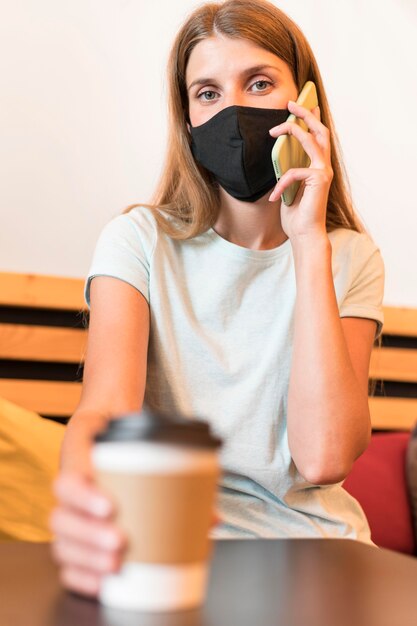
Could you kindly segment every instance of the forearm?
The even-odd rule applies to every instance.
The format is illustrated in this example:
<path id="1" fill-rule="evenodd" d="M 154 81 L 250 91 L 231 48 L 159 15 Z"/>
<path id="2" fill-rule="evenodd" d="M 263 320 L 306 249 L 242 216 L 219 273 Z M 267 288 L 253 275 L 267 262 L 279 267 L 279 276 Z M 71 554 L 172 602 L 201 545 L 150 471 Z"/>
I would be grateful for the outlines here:
<path id="1" fill-rule="evenodd" d="M 289 446 L 294 461 L 301 474 L 311 482 L 316 483 L 337 482 L 345 477 L 354 461 L 366 447 L 369 436 L 369 416 L 368 399 L 359 386 L 350 358 L 343 332 L 334 288 L 331 264 L 331 246 L 327 234 L 301 243 L 293 244 L 297 294 L 296 299 L 293 350 L 289 389 L 287 418 Z"/>
<path id="2" fill-rule="evenodd" d="M 90 457 L 90 448 L 94 435 L 104 426 L 107 419 L 105 415 L 95 410 L 78 409 L 73 415 L 68 423 L 61 448 L 60 459 L 60 469 L 67 472 L 74 471 L 80 471 L 85 474 L 91 474 Z"/>

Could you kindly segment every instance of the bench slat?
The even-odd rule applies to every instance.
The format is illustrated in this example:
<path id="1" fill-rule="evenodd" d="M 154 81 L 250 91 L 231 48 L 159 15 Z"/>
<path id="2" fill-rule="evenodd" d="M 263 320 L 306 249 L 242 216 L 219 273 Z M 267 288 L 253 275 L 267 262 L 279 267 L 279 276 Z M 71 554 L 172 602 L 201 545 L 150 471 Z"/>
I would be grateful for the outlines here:
<path id="1" fill-rule="evenodd" d="M 376 430 L 380 429 L 395 430 L 411 430 L 417 422 L 417 399 L 390 397 L 370 397 L 369 400 L 372 428 Z"/>
<path id="2" fill-rule="evenodd" d="M 384 314 L 384 319 L 383 334 L 390 335 L 417 337 L 417 309 L 413 308 L 395 307 L 384 306 L 383 308 Z"/>
<path id="3" fill-rule="evenodd" d="M 11 402 L 38 413 L 42 415 L 63 416 L 71 416 L 79 403 L 82 385 L 80 383 L 6 379 L 0 379 L 0 395 Z"/>
<path id="4" fill-rule="evenodd" d="M 70 278 L 58 276 L 38 275 L 16 273 L 0 272 L 0 305 L 63 309 L 70 310 L 87 310 L 83 295 L 84 279 Z"/>
<path id="5" fill-rule="evenodd" d="M 84 329 L 73 329 L 54 327 L 19 325 L 7 324 L 0 324 L 0 359 L 9 359 L 58 362 L 80 363 L 84 359 L 88 332 Z"/>
<path id="6" fill-rule="evenodd" d="M 417 350 L 413 349 L 393 348 L 381 347 L 383 348 L 376 348 L 372 351 L 370 365 L 370 378 L 395 381 L 410 382 L 417 382 Z"/>

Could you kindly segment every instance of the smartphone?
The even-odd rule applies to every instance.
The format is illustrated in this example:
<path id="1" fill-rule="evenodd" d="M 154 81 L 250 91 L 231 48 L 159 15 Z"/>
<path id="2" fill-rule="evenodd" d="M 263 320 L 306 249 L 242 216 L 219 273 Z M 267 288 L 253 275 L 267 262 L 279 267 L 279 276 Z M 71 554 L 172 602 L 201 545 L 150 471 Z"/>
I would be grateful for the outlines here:
<path id="1" fill-rule="evenodd" d="M 302 168 L 309 167 L 311 161 L 298 139 L 292 135 L 281 135 L 277 139 L 272 149 L 271 156 L 274 169 L 277 181 L 291 168 Z M 300 105 L 310 110 L 314 109 L 318 104 L 317 93 L 315 84 L 311 81 L 307 81 L 302 89 L 296 102 Z M 285 189 L 281 197 L 283 201 L 286 205 L 291 205 L 301 184 L 301 181 L 295 181 Z M 296 117 L 294 114 L 290 114 L 286 121 L 298 124 L 304 130 L 308 131 L 308 127 L 302 119 Z"/>

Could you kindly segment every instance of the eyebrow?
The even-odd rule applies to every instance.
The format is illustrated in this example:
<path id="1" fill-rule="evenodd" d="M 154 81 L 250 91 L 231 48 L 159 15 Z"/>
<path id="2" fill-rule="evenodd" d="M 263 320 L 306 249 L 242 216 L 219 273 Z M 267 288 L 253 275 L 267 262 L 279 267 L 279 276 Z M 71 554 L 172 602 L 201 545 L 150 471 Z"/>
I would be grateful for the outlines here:
<path id="1" fill-rule="evenodd" d="M 270 65 L 266 64 L 262 64 L 253 66 L 242 71 L 240 75 L 243 77 L 245 77 L 249 75 L 258 73 L 262 70 L 267 69 L 273 69 L 282 74 L 282 70 L 275 66 Z M 198 78 L 191 83 L 187 89 L 189 91 L 192 87 L 196 85 L 208 84 L 217 83 L 216 79 L 212 78 Z"/>

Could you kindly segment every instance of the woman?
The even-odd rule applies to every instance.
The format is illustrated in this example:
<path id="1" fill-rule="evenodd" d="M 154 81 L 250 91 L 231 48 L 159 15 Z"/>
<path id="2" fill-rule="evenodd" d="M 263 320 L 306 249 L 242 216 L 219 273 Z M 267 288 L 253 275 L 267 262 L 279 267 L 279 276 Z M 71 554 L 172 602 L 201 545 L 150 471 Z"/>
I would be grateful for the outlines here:
<path id="1" fill-rule="evenodd" d="M 68 426 L 62 450 L 61 473 L 54 486 L 59 503 L 51 518 L 51 528 L 56 534 L 53 552 L 61 567 L 62 584 L 87 595 L 97 595 L 102 574 L 118 569 L 127 541 L 114 522 L 112 505 L 92 482 L 89 455 L 91 437 L 110 416 L 141 408 L 144 399 L 150 407 L 206 418 L 224 441 L 222 456 L 223 477 L 219 489 L 219 522 L 212 532 L 213 537 L 347 537 L 373 544 L 361 506 L 340 486 L 355 461 L 367 447 L 371 430 L 367 397 L 370 352 L 382 328 L 383 263 L 378 249 L 358 223 L 346 190 L 336 138 L 320 74 L 311 49 L 297 26 L 271 3 L 231 0 L 220 4 L 207 4 L 194 11 L 180 30 L 173 45 L 168 66 L 170 125 L 167 160 L 153 205 L 135 205 L 106 225 L 99 238 L 86 284 L 86 298 L 91 314 L 82 399 Z M 294 133 L 311 159 L 310 167 L 287 172 L 275 186 L 270 157 L 272 143 L 282 133 Z M 319 106 L 311 112 L 293 103 L 308 79 L 316 83 Z M 281 203 L 281 192 L 295 180 L 303 181 L 292 206 Z M 284 122 L 291 111 L 304 120 L 309 132 Z M 243 158 L 235 159 L 235 142 L 244 147 Z"/>

